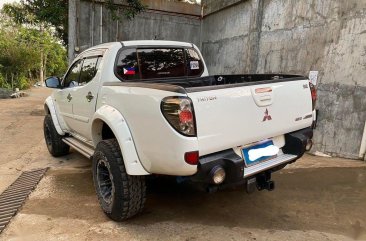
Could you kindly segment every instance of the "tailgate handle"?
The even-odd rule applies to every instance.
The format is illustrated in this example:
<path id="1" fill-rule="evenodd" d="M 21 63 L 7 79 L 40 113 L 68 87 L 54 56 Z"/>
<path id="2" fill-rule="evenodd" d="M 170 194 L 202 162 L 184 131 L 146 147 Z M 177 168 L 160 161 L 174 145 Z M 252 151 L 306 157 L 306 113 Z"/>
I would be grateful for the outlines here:
<path id="1" fill-rule="evenodd" d="M 260 97 L 260 101 L 268 101 L 272 99 L 270 95 L 267 95 Z"/>
<path id="2" fill-rule="evenodd" d="M 268 87 L 264 88 L 259 88 L 255 89 L 255 93 L 258 94 L 263 93 L 267 93 L 272 92 L 272 88 L 271 87 Z"/>

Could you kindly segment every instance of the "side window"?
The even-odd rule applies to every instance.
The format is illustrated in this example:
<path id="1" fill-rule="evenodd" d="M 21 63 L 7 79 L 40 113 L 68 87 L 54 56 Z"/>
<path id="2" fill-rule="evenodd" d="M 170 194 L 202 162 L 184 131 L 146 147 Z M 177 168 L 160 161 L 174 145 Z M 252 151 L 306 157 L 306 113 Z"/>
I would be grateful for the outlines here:
<path id="1" fill-rule="evenodd" d="M 140 79 L 139 72 L 137 57 L 136 49 L 125 49 L 120 53 L 117 61 L 116 70 L 118 76 L 125 80 L 133 80 Z"/>
<path id="2" fill-rule="evenodd" d="M 183 49 L 169 48 L 161 49 L 155 48 L 157 49 L 138 49 L 138 55 L 140 67 L 141 75 L 141 79 L 165 78 L 176 77 L 180 77 L 185 76 L 185 65 L 184 54 Z"/>
<path id="3" fill-rule="evenodd" d="M 204 70 L 204 66 L 202 61 L 199 55 L 196 50 L 192 49 L 186 49 L 187 67 L 187 75 L 190 76 L 198 76 L 202 74 Z"/>
<path id="4" fill-rule="evenodd" d="M 74 64 L 69 71 L 64 79 L 63 84 L 63 85 L 65 88 L 69 88 L 78 86 L 79 79 L 80 75 L 81 66 L 83 62 L 83 60 L 80 60 L 75 63 Z"/>
<path id="5" fill-rule="evenodd" d="M 80 77 L 79 82 L 79 86 L 83 86 L 90 82 L 93 79 L 97 72 L 97 67 L 98 57 L 94 57 L 90 58 L 84 59 L 83 65 L 82 65 Z"/>

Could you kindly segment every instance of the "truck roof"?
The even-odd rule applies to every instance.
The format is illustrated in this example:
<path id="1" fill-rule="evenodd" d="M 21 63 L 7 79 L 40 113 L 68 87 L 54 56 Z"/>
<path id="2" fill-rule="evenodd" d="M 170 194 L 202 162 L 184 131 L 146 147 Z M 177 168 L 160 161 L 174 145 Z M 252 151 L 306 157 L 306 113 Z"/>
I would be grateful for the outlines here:
<path id="1" fill-rule="evenodd" d="M 134 40 L 132 41 L 112 42 L 100 44 L 101 45 L 97 45 L 89 49 L 88 50 L 100 48 L 110 48 L 114 46 L 115 45 L 121 45 L 121 44 L 125 46 L 175 46 L 192 47 L 193 45 L 192 43 L 182 42 L 177 41 L 157 40 Z"/>
<path id="2" fill-rule="evenodd" d="M 124 41 L 121 43 L 125 46 L 177 46 L 192 47 L 193 44 L 185 42 L 174 41 L 160 40 L 136 40 L 132 41 Z"/>
<path id="3" fill-rule="evenodd" d="M 137 46 L 151 47 L 149 46 L 156 47 L 162 46 L 173 47 L 193 47 L 195 46 L 191 43 L 175 41 L 161 40 L 131 40 L 133 41 L 112 42 L 104 43 L 94 46 L 83 51 L 79 54 L 78 54 L 74 60 L 86 53 L 86 52 L 91 51 L 102 48 L 105 49 L 110 49 L 114 47 L 129 46 Z"/>

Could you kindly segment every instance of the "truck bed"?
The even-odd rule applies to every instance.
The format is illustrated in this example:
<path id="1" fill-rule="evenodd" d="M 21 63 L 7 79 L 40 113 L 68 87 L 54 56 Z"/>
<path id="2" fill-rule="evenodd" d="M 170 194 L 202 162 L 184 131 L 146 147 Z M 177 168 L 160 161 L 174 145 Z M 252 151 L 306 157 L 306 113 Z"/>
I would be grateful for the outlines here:
<path id="1" fill-rule="evenodd" d="M 199 154 L 204 155 L 269 139 L 283 139 L 284 134 L 292 132 L 309 127 L 312 123 L 312 104 L 311 93 L 308 78 L 300 75 L 262 74 L 249 74 L 247 75 L 217 75 L 195 78 L 158 79 L 126 82 L 116 82 L 104 83 L 104 85 L 111 86 L 139 87 L 151 89 L 155 89 L 187 95 L 192 101 L 195 114 Z M 284 144 L 284 140 L 279 147 L 280 149 Z"/>
<path id="2" fill-rule="evenodd" d="M 182 78 L 160 79 L 155 79 L 147 81 L 142 81 L 145 83 L 161 83 L 174 85 L 179 86 L 185 88 L 188 92 L 197 91 L 201 91 L 217 89 L 236 87 L 243 86 L 247 86 L 257 84 L 263 84 L 280 82 L 302 80 L 307 79 L 307 77 L 299 75 L 279 74 L 244 74 L 242 75 L 215 75 L 203 77 L 193 78 Z"/>
<path id="3" fill-rule="evenodd" d="M 205 77 L 194 79 L 178 80 L 170 82 L 175 85 L 184 88 L 187 94 L 192 100 L 196 117 L 197 134 L 200 152 L 202 154 L 207 154 L 258 141 L 279 137 L 287 133 L 302 129 L 310 126 L 312 122 L 312 108 L 311 95 L 308 78 L 303 76 L 293 75 L 260 74 L 256 75 L 226 75 Z"/>

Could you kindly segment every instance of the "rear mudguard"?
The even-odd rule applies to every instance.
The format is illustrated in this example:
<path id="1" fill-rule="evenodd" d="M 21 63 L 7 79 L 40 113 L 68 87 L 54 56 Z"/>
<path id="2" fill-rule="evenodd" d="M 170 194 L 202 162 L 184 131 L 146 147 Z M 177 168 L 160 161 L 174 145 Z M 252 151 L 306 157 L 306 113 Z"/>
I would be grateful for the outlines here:
<path id="1" fill-rule="evenodd" d="M 147 172 L 140 162 L 132 136 L 132 135 L 124 117 L 119 111 L 112 107 L 107 105 L 104 105 L 98 109 L 95 113 L 93 117 L 92 126 L 92 136 L 94 147 L 102 140 L 102 131 L 103 123 L 107 124 L 112 131 L 116 138 L 120 146 L 126 170 L 129 175 L 147 175 L 151 174 Z"/>

